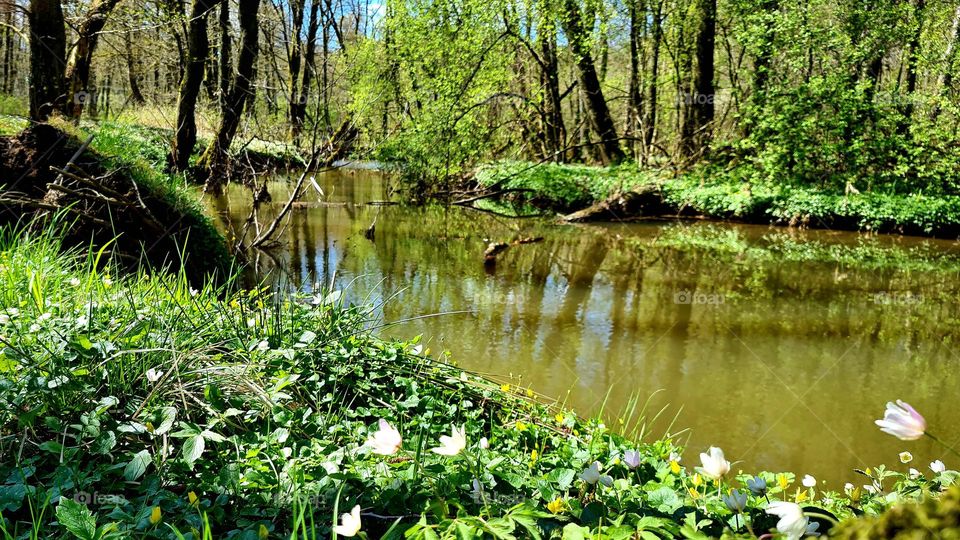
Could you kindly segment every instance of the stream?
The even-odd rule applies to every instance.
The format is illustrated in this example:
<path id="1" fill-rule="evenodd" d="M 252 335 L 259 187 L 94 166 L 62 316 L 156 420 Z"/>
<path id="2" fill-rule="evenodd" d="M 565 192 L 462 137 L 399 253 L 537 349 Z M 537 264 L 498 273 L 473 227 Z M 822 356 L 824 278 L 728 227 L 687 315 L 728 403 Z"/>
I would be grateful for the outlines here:
<path id="1" fill-rule="evenodd" d="M 699 466 L 698 454 L 712 444 L 723 448 L 735 471 L 789 471 L 827 481 L 825 488 L 841 490 L 844 482 L 865 483 L 853 470 L 884 463 L 893 468 L 926 470 L 930 460 L 956 460 L 926 440 L 902 443 L 874 426 L 888 400 L 905 399 L 925 415 L 931 430 L 955 445 L 960 443 L 960 356 L 956 353 L 960 327 L 960 251 L 955 241 L 701 222 L 653 222 L 622 224 L 563 225 L 541 218 L 515 219 L 467 208 L 367 204 L 388 199 L 386 174 L 375 170 L 342 169 L 315 176 L 324 196 L 311 187 L 282 230 L 277 248 L 256 254 L 251 272 L 277 289 L 310 292 L 330 282 L 352 302 L 373 302 L 382 321 L 406 321 L 385 328 L 385 335 L 408 338 L 422 333 L 424 346 L 434 358 L 446 350 L 464 368 L 562 402 L 583 415 L 602 414 L 608 427 L 642 435 L 647 442 L 671 432 L 687 447 L 682 463 Z M 232 184 L 226 196 L 210 204 L 226 229 L 239 230 L 250 211 L 250 194 L 244 187 Z M 280 178 L 268 184 L 274 202 L 262 207 L 261 221 L 268 224 L 288 198 L 293 183 Z M 543 241 L 511 246 L 489 267 L 482 263 L 487 243 L 540 237 Z M 910 450 L 915 461 L 902 466 L 897 453 Z M 364 234 L 375 220 L 373 240 Z"/>

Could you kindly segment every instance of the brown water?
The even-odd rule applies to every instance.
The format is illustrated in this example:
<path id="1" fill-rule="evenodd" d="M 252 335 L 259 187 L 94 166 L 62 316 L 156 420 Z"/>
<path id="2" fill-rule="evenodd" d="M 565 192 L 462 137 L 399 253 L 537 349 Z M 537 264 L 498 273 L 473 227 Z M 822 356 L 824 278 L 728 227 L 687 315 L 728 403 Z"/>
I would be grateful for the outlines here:
<path id="1" fill-rule="evenodd" d="M 368 205 L 387 198 L 383 174 L 374 171 L 348 170 L 317 175 L 325 202 L 295 209 L 274 250 L 255 254 L 255 270 L 279 287 L 309 291 L 331 281 L 354 302 L 373 301 L 384 321 L 399 321 L 429 314 L 456 313 L 417 319 L 390 327 L 386 334 L 406 337 L 421 334 L 434 357 L 446 349 L 465 368 L 565 401 L 582 415 L 602 412 L 611 426 L 618 425 L 632 397 L 648 398 L 648 438 L 663 436 L 675 415 L 674 432 L 690 428 L 678 438 L 689 445 L 683 459 L 691 465 L 708 445 L 720 445 L 743 471 L 771 470 L 813 474 L 838 490 L 844 481 L 860 481 L 851 470 L 883 463 L 902 469 L 896 454 L 909 449 L 919 470 L 937 458 L 956 468 L 952 458 L 925 441 L 905 443 L 881 433 L 873 424 L 888 400 L 901 398 L 915 405 L 942 437 L 960 443 L 960 361 L 956 347 L 960 333 L 960 255 L 956 242 L 704 223 L 660 223 L 562 226 L 540 219 L 510 219 L 471 209 Z M 216 206 L 227 225 L 238 230 L 249 213 L 249 194 L 236 186 Z M 514 246 L 500 256 L 494 268 L 485 267 L 481 257 L 488 242 L 542 236 L 543 242 Z M 279 182 L 269 185 L 275 202 L 262 210 L 261 219 L 268 222 L 286 200 L 290 184 Z M 374 240 L 363 233 L 376 220 Z M 655 422 L 652 415 L 668 404 L 668 409 Z M 320 196 L 312 190 L 305 199 L 316 202 Z"/>

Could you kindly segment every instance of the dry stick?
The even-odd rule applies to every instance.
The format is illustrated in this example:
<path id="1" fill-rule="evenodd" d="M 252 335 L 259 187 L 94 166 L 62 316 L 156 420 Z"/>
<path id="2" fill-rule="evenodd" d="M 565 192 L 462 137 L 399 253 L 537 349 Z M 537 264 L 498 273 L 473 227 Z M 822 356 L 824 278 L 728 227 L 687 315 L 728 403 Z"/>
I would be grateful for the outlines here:
<path id="1" fill-rule="evenodd" d="M 69 206 L 65 207 L 33 200 L 32 199 L 0 198 L 0 203 L 6 203 L 32 207 L 44 210 L 55 211 L 59 211 L 63 210 L 77 215 L 77 216 L 102 226 L 109 228 L 110 224 L 103 220 L 87 214 Z"/>
<path id="2" fill-rule="evenodd" d="M 135 204 L 125 201 L 106 197 L 97 193 L 85 193 L 81 191 L 75 190 L 59 185 L 50 182 L 46 187 L 50 190 L 58 191 L 67 194 L 82 198 L 92 199 L 110 205 L 115 205 L 133 208 L 138 207 Z"/>
<path id="3" fill-rule="evenodd" d="M 99 184 L 89 179 L 56 167 L 50 166 L 51 170 L 85 185 L 106 195 L 119 199 L 123 198 L 124 196 L 115 190 Z"/>
<path id="4" fill-rule="evenodd" d="M 64 167 L 64 169 L 68 168 L 74 164 L 74 163 L 82 154 L 92 142 L 94 138 L 94 135 L 90 135 L 85 141 L 77 150 L 72 156 Z M 61 174 L 55 179 L 54 183 L 58 185 L 62 185 L 63 175 Z"/>
<path id="5" fill-rule="evenodd" d="M 307 167 L 303 172 L 299 178 L 293 192 L 284 207 L 268 228 L 253 241 L 251 247 L 258 247 L 264 244 L 275 232 L 280 223 L 292 207 L 295 200 L 299 198 L 300 191 L 302 188 L 307 175 L 308 175 L 311 167 Z"/>

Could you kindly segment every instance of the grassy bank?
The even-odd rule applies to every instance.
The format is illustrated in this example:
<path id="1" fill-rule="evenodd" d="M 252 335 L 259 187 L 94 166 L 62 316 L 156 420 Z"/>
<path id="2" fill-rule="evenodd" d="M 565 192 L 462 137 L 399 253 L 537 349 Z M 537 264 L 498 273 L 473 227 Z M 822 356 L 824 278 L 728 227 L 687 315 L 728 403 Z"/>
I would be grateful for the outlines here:
<path id="1" fill-rule="evenodd" d="M 856 513 L 876 514 L 898 501 L 918 499 L 956 482 L 959 473 L 947 471 L 915 475 L 877 467 L 864 480 L 870 488 L 849 488 L 846 493 L 806 485 L 793 473 L 759 473 L 766 486 L 762 494 L 749 471 L 707 469 L 695 471 L 697 448 L 682 459 L 680 447 L 645 433 L 642 406 L 623 412 L 621 425 L 608 426 L 538 402 L 523 388 L 495 385 L 460 370 L 412 341 L 384 341 L 373 336 L 368 306 L 343 306 L 337 292 L 278 300 L 262 291 L 231 290 L 230 285 L 192 289 L 183 275 L 141 272 L 125 276 L 91 252 L 62 253 L 54 232 L 36 235 L 5 229 L 0 236 L 0 399 L 9 404 L 0 414 L 0 508 L 4 538 L 204 538 L 311 538 L 329 535 L 338 515 L 360 506 L 361 530 L 370 538 L 560 537 L 645 538 L 740 536 L 775 528 L 778 520 L 764 511 L 772 500 L 799 502 L 810 512 L 847 519 Z M 383 449 L 380 420 L 396 429 L 400 438 Z M 463 443 L 443 439 L 463 428 Z"/>
<path id="2" fill-rule="evenodd" d="M 779 184 L 752 184 L 740 181 L 733 173 L 704 169 L 678 176 L 629 164 L 613 167 L 595 167 L 576 165 L 502 162 L 483 166 L 476 172 L 476 179 L 483 187 L 516 190 L 517 198 L 551 210 L 566 213 L 585 208 L 619 193 L 649 186 L 655 187 L 663 204 L 657 215 L 670 215 L 819 228 L 872 231 L 950 237 L 960 236 L 960 196 L 916 193 L 842 192 L 803 185 Z"/>

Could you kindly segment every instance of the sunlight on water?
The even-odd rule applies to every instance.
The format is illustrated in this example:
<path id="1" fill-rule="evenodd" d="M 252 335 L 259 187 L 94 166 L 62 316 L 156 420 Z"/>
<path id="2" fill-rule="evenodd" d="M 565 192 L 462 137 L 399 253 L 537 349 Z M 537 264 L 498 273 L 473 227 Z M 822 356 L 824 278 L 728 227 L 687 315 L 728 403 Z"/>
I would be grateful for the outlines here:
<path id="1" fill-rule="evenodd" d="M 812 473 L 836 490 L 846 481 L 859 482 L 851 469 L 896 462 L 904 444 L 879 432 L 872 421 L 882 415 L 885 401 L 902 398 L 917 406 L 942 433 L 959 432 L 957 353 L 960 260 L 954 243 L 895 237 L 869 238 L 855 234 L 707 224 L 673 223 L 561 226 L 542 220 L 510 219 L 464 208 L 417 208 L 366 204 L 387 199 L 383 174 L 368 170 L 344 170 L 317 176 L 326 198 L 312 190 L 293 211 L 277 249 L 253 254 L 255 271 L 278 287 L 311 291 L 317 282 L 343 286 L 350 302 L 375 301 L 383 321 L 397 321 L 429 314 L 464 312 L 419 319 L 390 327 L 385 333 L 400 336 L 422 334 L 433 355 L 447 349 L 461 366 L 565 401 L 582 414 L 596 414 L 606 398 L 605 414 L 613 427 L 632 395 L 654 396 L 652 410 L 671 404 L 652 434 L 660 437 L 679 410 L 675 429 L 690 428 L 686 461 L 691 464 L 708 444 L 721 445 L 740 468 Z M 235 185 L 215 209 L 238 231 L 249 214 L 249 194 Z M 487 243 L 543 236 L 543 242 L 511 246 L 492 267 L 482 264 Z M 268 223 L 287 199 L 289 184 L 277 181 L 269 186 L 274 202 L 261 210 L 261 220 Z M 925 441 L 910 444 L 918 468 L 945 456 Z M 363 234 L 375 222 L 373 241 Z"/>

